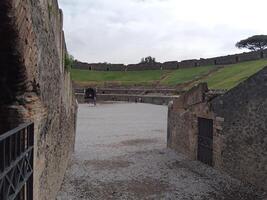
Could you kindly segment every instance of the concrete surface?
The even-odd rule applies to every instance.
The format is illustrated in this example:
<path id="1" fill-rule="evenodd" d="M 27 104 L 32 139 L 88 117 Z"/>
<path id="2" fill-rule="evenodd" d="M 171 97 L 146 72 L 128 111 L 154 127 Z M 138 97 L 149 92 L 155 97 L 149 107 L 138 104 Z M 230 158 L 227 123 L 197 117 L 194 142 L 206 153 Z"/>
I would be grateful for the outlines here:
<path id="1" fill-rule="evenodd" d="M 76 144 L 74 155 L 65 176 L 64 182 L 57 198 L 59 200 L 96 200 L 127 199 L 131 200 L 148 199 L 164 199 L 193 200 L 215 199 L 218 200 L 251 200 L 264 199 L 263 194 L 255 192 L 251 187 L 242 185 L 240 182 L 205 165 L 197 161 L 191 161 L 182 155 L 174 153 L 173 151 L 166 148 L 167 107 L 147 104 L 140 104 L 116 103 L 114 104 L 102 104 L 95 107 L 87 105 L 80 105 L 79 108 Z"/>

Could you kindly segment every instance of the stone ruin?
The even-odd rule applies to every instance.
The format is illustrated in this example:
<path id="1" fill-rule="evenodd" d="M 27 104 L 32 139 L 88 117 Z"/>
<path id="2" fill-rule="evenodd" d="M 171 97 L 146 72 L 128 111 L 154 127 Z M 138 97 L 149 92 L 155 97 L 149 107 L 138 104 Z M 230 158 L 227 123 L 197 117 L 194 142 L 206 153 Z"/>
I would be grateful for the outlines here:
<path id="1" fill-rule="evenodd" d="M 168 122 L 168 147 L 178 152 L 183 153 L 193 160 L 199 160 L 244 182 L 251 184 L 260 189 L 267 190 L 267 175 L 266 170 L 267 158 L 266 154 L 267 140 L 267 89 L 267 66 L 265 68 L 249 78 L 234 88 L 225 93 L 217 93 L 208 90 L 207 84 L 203 83 L 195 87 L 183 94 L 179 98 L 169 105 Z"/>
<path id="2" fill-rule="evenodd" d="M 0 61 L 1 65 L 0 72 L 0 88 L 1 92 L 0 105 L 0 135 L 26 122 L 34 122 L 34 199 L 43 200 L 54 200 L 59 189 L 71 154 L 74 148 L 76 120 L 77 105 L 72 86 L 72 82 L 68 71 L 65 67 L 64 60 L 67 51 L 62 28 L 63 26 L 63 16 L 56 0 L 1 0 L 0 5 Z"/>

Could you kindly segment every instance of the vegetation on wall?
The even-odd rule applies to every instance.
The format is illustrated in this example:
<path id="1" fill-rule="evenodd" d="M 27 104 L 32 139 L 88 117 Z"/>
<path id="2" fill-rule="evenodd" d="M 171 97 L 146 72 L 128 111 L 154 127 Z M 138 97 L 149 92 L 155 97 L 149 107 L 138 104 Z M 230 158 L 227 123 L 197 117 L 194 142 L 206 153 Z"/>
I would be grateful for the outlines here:
<path id="1" fill-rule="evenodd" d="M 53 9 L 52 5 L 48 4 L 48 11 L 49 19 L 51 19 Z"/>
<path id="2" fill-rule="evenodd" d="M 65 69 L 69 71 L 70 71 L 73 66 L 74 61 L 74 57 L 71 55 L 67 53 L 65 53 L 64 63 L 65 65 Z"/>

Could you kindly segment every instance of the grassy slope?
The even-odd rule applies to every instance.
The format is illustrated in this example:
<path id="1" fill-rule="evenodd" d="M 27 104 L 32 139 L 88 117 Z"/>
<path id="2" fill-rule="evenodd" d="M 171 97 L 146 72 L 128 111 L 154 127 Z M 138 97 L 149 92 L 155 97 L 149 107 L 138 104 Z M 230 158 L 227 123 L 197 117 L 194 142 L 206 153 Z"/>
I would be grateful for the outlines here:
<path id="1" fill-rule="evenodd" d="M 104 72 L 94 71 L 71 69 L 72 79 L 78 82 L 85 82 L 104 83 L 102 82 L 111 83 L 119 83 L 123 85 L 136 84 L 146 84 L 144 85 L 160 82 L 161 84 L 174 86 L 174 85 L 186 82 L 191 81 L 202 76 L 210 71 L 213 67 L 197 67 L 199 68 L 182 69 L 169 71 L 167 70 L 157 70 L 139 71 L 117 72 Z"/>
<path id="2" fill-rule="evenodd" d="M 98 83 L 105 82 L 115 82 L 123 84 L 129 84 L 134 83 L 132 84 L 145 83 L 150 83 L 155 81 L 159 81 L 164 74 L 168 73 L 168 71 L 155 70 L 141 71 L 135 71 L 129 72 L 131 71 L 125 72 L 110 72 L 112 71 L 106 72 L 94 71 L 82 70 L 72 69 L 71 71 L 72 79 L 79 82 L 94 82 Z"/>
<path id="3" fill-rule="evenodd" d="M 115 83 L 123 85 L 130 85 L 134 84 L 149 85 L 154 84 L 159 82 L 163 85 L 175 86 L 173 85 L 184 83 L 198 79 L 196 82 L 208 82 L 210 88 L 217 89 L 228 89 L 233 87 L 261 69 L 267 65 L 267 59 L 263 60 L 253 61 L 229 65 L 212 73 L 208 76 L 206 75 L 214 69 L 214 66 L 199 67 L 195 68 L 174 70 L 172 71 L 151 70 L 147 71 L 109 72 L 104 72 L 72 69 L 71 74 L 74 81 L 81 83 L 95 83 L 99 84 L 108 83 Z"/>
<path id="4" fill-rule="evenodd" d="M 214 67 L 210 66 L 206 66 L 204 67 L 193 68 L 185 69 L 179 69 L 174 71 L 166 78 L 162 81 L 163 84 L 170 85 L 174 85 L 183 83 L 197 79 L 206 74 Z"/>
<path id="5" fill-rule="evenodd" d="M 230 65 L 226 67 L 219 70 L 211 76 L 202 80 L 208 82 L 209 87 L 215 89 L 229 89 L 237 85 L 241 82 L 245 80 L 249 77 L 257 72 L 265 66 L 267 65 L 267 60 L 260 60 L 256 61 L 252 61 L 231 65 Z"/>

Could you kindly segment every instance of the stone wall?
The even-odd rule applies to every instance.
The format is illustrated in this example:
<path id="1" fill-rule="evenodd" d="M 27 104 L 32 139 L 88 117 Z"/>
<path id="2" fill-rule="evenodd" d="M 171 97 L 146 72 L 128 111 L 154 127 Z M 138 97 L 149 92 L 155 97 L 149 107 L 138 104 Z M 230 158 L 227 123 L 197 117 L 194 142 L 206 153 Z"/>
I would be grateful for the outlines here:
<path id="1" fill-rule="evenodd" d="M 136 71 L 151 70 L 158 70 L 162 69 L 162 67 L 161 63 L 142 63 L 138 64 L 130 64 L 126 66 L 126 71 Z"/>
<path id="2" fill-rule="evenodd" d="M 194 59 L 196 60 L 185 60 L 178 63 L 180 69 L 181 68 L 190 68 L 199 66 L 198 60 Z"/>
<path id="3" fill-rule="evenodd" d="M 162 65 L 162 69 L 165 70 L 174 70 L 179 68 L 179 64 L 178 61 L 167 61 L 169 62 L 164 62 Z"/>
<path id="4" fill-rule="evenodd" d="M 235 64 L 241 62 L 257 60 L 267 58 L 267 50 L 262 50 L 264 51 L 257 51 L 247 52 L 239 54 L 230 55 L 203 59 L 205 58 L 187 60 L 179 61 L 181 62 L 175 61 L 170 61 L 162 63 L 156 62 L 158 63 L 150 64 L 131 64 L 127 65 L 119 64 L 108 64 L 104 63 L 92 64 L 85 63 L 77 61 L 74 64 L 74 68 L 77 69 L 89 70 L 104 71 L 131 71 L 154 70 L 173 70 L 181 68 L 190 68 L 202 66 L 217 65 L 224 65 Z"/>
<path id="5" fill-rule="evenodd" d="M 77 105 L 73 90 L 69 72 L 65 70 L 64 63 L 64 58 L 66 51 L 64 36 L 62 29 L 63 17 L 56 0 L 3 0 L 0 4 L 1 16 L 0 35 L 1 45 L 0 63 L 3 63 L 0 77 L 2 89 L 0 122 L 6 121 L 7 127 L 0 126 L 1 133 L 17 126 L 21 123 L 31 121 L 35 123 L 34 182 L 34 199 L 43 200 L 49 200 L 54 199 L 60 187 L 70 156 L 73 151 L 74 143 Z"/>
<path id="6" fill-rule="evenodd" d="M 197 160 L 198 148 L 198 137 L 199 133 L 198 126 L 198 118 L 212 119 L 213 123 L 212 163 L 212 167 L 225 172 L 236 178 L 260 188 L 267 190 L 267 176 L 266 172 L 267 156 L 267 130 L 266 126 L 267 122 L 267 94 L 266 90 L 267 82 L 267 67 L 265 68 L 225 94 L 221 95 L 209 92 L 206 85 L 202 84 L 193 88 L 169 105 L 168 128 L 168 147 L 185 154 L 193 160 Z"/>
<path id="7" fill-rule="evenodd" d="M 160 105 L 168 105 L 170 101 L 174 100 L 175 99 L 179 97 L 177 96 L 170 96 L 154 95 L 150 95 L 124 94 L 98 94 L 97 97 L 97 102 L 102 103 L 100 102 L 111 101 L 118 101 L 127 102 L 142 103 L 146 103 Z M 89 103 L 84 101 L 84 94 L 80 93 L 76 93 L 76 97 L 78 101 L 80 104 L 87 103 Z"/>
<path id="8" fill-rule="evenodd" d="M 124 71 L 126 70 L 126 66 L 122 64 L 118 64 L 102 63 L 88 63 L 80 62 L 76 60 L 75 59 L 74 66 L 77 69 L 87 70 L 102 71 Z"/>
<path id="9" fill-rule="evenodd" d="M 153 88 L 155 89 L 149 88 L 136 89 L 126 88 L 97 88 L 97 93 L 100 94 L 138 94 L 136 95 L 141 94 L 143 95 L 148 94 L 154 94 L 171 95 L 175 95 L 180 94 L 184 91 L 179 91 L 175 89 L 169 89 Z M 80 91 L 85 89 L 81 89 L 77 91 Z"/>
<path id="10" fill-rule="evenodd" d="M 220 134 L 224 139 L 221 154 L 221 168 L 228 173 L 235 177 L 254 184 L 267 190 L 267 133 L 267 89 L 267 67 L 262 70 L 235 88 L 231 90 L 224 95 L 217 98 L 212 101 L 212 108 L 215 113 L 224 120 Z"/>
<path id="11" fill-rule="evenodd" d="M 107 101 L 115 101 L 136 102 L 147 103 L 161 105 L 168 105 L 169 102 L 177 98 L 179 98 L 177 97 L 185 91 L 180 91 L 176 89 L 172 89 L 152 88 L 132 88 L 134 89 L 128 88 L 97 88 L 97 100 L 98 102 Z M 81 88 L 83 89 L 75 89 L 75 91 L 76 97 L 79 103 L 85 103 L 84 98 L 85 92 L 85 88 Z"/>
<path id="12" fill-rule="evenodd" d="M 167 146 L 177 151 L 185 154 L 192 159 L 197 159 L 197 152 L 198 130 L 198 122 L 196 114 L 190 109 L 195 109 L 198 111 L 205 111 L 202 113 L 202 117 L 209 118 L 211 117 L 211 114 L 207 108 L 207 103 L 205 103 L 205 94 L 208 89 L 206 84 L 201 84 L 198 86 L 194 87 L 190 90 L 181 96 L 170 104 L 169 103 L 168 120 Z"/>

